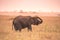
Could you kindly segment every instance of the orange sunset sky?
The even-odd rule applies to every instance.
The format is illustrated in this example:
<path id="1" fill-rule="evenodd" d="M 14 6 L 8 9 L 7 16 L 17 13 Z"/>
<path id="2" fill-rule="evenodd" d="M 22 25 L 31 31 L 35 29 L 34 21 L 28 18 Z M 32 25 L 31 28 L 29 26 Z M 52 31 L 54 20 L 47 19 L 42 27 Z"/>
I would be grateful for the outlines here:
<path id="1" fill-rule="evenodd" d="M 22 10 L 27 11 L 42 11 L 47 12 L 51 11 L 60 12 L 60 0 L 0 0 L 0 11 L 13 11 L 18 10 L 18 11 Z"/>

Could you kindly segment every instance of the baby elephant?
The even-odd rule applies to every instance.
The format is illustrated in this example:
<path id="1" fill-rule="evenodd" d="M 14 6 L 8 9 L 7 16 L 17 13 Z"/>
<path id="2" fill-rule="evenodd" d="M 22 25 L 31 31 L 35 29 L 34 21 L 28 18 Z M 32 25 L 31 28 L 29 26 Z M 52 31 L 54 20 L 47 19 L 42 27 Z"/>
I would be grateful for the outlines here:
<path id="1" fill-rule="evenodd" d="M 44 21 L 42 19 L 37 16 L 32 17 L 30 16 L 18 16 L 14 18 L 13 23 L 15 31 L 19 30 L 20 31 L 22 30 L 20 29 L 28 28 L 28 32 L 29 30 L 32 31 L 32 29 L 31 25 L 37 25 L 42 23 Z M 13 30 L 13 27 L 12 28 Z"/>

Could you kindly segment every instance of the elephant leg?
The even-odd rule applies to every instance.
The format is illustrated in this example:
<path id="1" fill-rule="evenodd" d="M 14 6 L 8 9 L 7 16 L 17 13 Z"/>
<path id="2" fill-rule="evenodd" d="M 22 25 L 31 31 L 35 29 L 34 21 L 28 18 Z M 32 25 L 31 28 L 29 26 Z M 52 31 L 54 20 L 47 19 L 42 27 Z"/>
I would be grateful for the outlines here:
<path id="1" fill-rule="evenodd" d="M 19 31 L 20 33 L 22 29 L 22 28 L 20 26 Z"/>
<path id="2" fill-rule="evenodd" d="M 18 22 L 14 24 L 15 31 L 17 31 L 21 30 L 21 26 L 19 22 Z"/>
<path id="3" fill-rule="evenodd" d="M 19 24 L 19 28 L 18 28 L 21 33 L 22 28 L 21 24 L 20 26 Z"/>
<path id="4" fill-rule="evenodd" d="M 32 27 L 30 25 L 28 28 L 28 32 L 29 30 L 32 31 Z"/>
<path id="5" fill-rule="evenodd" d="M 21 29 L 19 29 L 19 32 L 21 32 Z"/>
<path id="6" fill-rule="evenodd" d="M 15 32 L 16 31 L 18 31 L 18 26 L 14 25 Z"/>

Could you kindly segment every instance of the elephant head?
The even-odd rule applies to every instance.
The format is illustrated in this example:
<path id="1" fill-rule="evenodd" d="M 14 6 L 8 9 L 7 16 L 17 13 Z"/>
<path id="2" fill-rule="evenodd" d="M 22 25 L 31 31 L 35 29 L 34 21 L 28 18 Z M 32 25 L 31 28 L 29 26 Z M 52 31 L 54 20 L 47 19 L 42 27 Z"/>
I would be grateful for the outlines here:
<path id="1" fill-rule="evenodd" d="M 31 18 L 33 19 L 33 25 L 37 25 L 42 23 L 43 21 L 40 17 L 36 16 Z"/>

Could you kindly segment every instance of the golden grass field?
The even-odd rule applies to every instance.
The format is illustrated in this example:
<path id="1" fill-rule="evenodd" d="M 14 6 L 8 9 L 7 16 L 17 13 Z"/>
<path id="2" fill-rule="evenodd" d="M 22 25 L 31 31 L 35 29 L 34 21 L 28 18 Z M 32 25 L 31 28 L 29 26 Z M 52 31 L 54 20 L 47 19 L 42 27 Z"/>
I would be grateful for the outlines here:
<path id="1" fill-rule="evenodd" d="M 58 16 L 55 17 L 51 16 L 52 17 L 48 16 L 41 16 L 42 20 L 43 18 L 43 23 L 37 26 L 36 25 L 32 25 L 32 32 L 30 31 L 28 32 L 27 28 L 24 29 L 20 32 L 17 31 L 17 32 L 13 30 L 12 29 L 12 21 L 14 20 L 10 20 L 10 18 L 14 18 L 16 16 L 4 16 L 0 15 L 0 40 L 60 40 L 60 17 Z"/>

